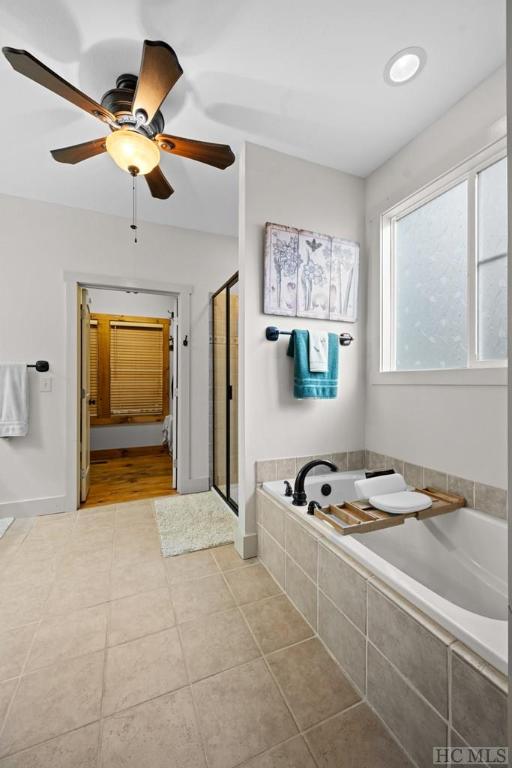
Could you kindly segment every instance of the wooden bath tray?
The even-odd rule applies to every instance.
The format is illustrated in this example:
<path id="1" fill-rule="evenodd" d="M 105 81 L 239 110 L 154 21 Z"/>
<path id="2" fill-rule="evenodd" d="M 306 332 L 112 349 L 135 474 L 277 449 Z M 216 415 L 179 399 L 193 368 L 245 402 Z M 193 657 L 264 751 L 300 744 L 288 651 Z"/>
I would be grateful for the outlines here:
<path id="1" fill-rule="evenodd" d="M 330 505 L 322 510 L 316 509 L 315 516 L 331 524 L 337 532 L 346 535 L 366 533 L 403 524 L 405 520 L 412 517 L 421 520 L 454 511 L 465 506 L 466 502 L 464 497 L 429 487 L 415 490 L 431 497 L 432 501 L 432 507 L 421 511 L 404 514 L 390 514 L 377 509 L 370 504 L 368 500 L 359 500 L 346 502 L 342 505 Z"/>

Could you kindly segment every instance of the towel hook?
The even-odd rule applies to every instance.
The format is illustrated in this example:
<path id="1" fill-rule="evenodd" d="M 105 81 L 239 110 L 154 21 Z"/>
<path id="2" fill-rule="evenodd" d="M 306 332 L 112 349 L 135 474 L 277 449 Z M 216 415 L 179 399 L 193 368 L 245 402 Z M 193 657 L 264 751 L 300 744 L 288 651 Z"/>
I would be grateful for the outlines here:
<path id="1" fill-rule="evenodd" d="M 27 368 L 35 368 L 37 372 L 47 372 L 49 369 L 49 362 L 44 360 L 39 360 L 34 364 L 27 364 Z"/>

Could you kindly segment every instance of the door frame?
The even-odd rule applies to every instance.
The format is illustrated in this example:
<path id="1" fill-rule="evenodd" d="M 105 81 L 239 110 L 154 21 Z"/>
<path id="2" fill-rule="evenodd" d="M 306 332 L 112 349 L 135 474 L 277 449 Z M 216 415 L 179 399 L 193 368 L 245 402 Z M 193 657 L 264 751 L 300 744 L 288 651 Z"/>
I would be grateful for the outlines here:
<path id="1" fill-rule="evenodd" d="M 179 322 L 174 346 L 180 348 L 180 377 L 178 419 L 173 428 L 178 430 L 180 442 L 180 450 L 177 469 L 177 492 L 188 493 L 203 489 L 198 487 L 198 479 L 191 476 L 191 422 L 190 389 L 191 382 L 190 369 L 190 343 L 184 344 L 185 337 L 191 338 L 190 321 L 192 286 L 188 285 L 99 274 L 64 271 L 66 290 L 66 427 L 65 442 L 66 511 L 74 511 L 80 507 L 79 494 L 80 437 L 79 422 L 80 417 L 79 400 L 80 384 L 79 380 L 80 366 L 78 357 L 80 349 L 79 328 L 77 312 L 77 296 L 79 287 L 119 290 L 137 290 L 143 292 L 175 296 L 177 298 Z"/>
<path id="2" fill-rule="evenodd" d="M 231 336 L 230 315 L 230 294 L 231 287 L 239 283 L 239 272 L 237 271 L 218 289 L 210 295 L 212 334 L 211 356 L 212 362 L 212 421 L 211 425 L 212 435 L 212 476 L 211 480 L 212 486 L 238 517 L 239 511 L 239 505 L 231 498 L 231 434 L 230 425 L 231 421 L 230 392 L 231 368 L 229 350 Z M 215 332 L 214 299 L 226 289 L 226 361 L 225 365 L 226 375 L 226 449 L 225 453 L 226 469 L 226 495 L 221 491 L 215 483 L 215 394 L 213 389 L 215 385 L 215 357 L 214 350 Z"/>

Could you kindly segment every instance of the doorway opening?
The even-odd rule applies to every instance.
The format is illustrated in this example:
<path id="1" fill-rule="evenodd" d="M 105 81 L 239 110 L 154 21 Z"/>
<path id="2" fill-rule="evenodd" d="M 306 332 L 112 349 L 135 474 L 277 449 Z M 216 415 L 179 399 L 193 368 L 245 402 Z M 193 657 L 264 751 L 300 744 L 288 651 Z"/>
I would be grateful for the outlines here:
<path id="1" fill-rule="evenodd" d="M 79 336 L 79 411 L 80 415 L 79 448 L 79 506 L 89 507 L 171 495 L 176 493 L 177 435 L 177 345 L 175 341 L 178 323 L 178 303 L 176 295 L 133 290 L 78 286 Z"/>
<path id="2" fill-rule="evenodd" d="M 212 428 L 212 486 L 238 515 L 239 482 L 238 453 L 238 347 L 239 325 L 239 297 L 238 272 L 214 293 L 211 300 L 212 314 L 212 370 L 213 384 L 212 403 L 213 407 Z"/>

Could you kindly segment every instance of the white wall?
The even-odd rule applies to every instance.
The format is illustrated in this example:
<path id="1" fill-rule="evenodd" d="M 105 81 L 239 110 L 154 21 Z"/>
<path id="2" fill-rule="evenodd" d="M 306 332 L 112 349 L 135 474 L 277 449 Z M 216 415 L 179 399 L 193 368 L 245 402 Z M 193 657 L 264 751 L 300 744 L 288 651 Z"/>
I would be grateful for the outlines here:
<path id="1" fill-rule="evenodd" d="M 119 290 L 89 289 L 90 307 L 92 313 L 113 314 L 122 314 L 130 316 L 157 317 L 170 318 L 170 312 L 175 311 L 177 305 L 176 298 L 172 296 L 140 292 L 136 293 Z M 110 425 L 91 427 L 91 450 L 97 450 L 160 445 L 162 441 L 162 422 L 156 423 Z"/>
<path id="2" fill-rule="evenodd" d="M 29 435 L 25 438 L 0 441 L 0 506 L 0 513 L 56 511 L 62 508 L 65 491 L 65 407 L 66 387 L 65 350 L 65 270 L 194 285 L 191 301 L 191 469 L 193 478 L 208 477 L 208 295 L 236 270 L 237 246 L 234 238 L 141 222 L 138 244 L 134 246 L 128 220 L 63 206 L 0 195 L 0 360 L 30 362 L 40 359 L 50 360 L 53 392 L 38 392 L 38 373 L 30 372 L 31 421 Z M 154 204 L 172 205 L 172 201 Z"/>
<path id="3" fill-rule="evenodd" d="M 506 386 L 483 386 L 465 385 L 461 379 L 453 386 L 392 385 L 377 382 L 379 366 L 379 254 L 380 214 L 387 209 L 506 133 L 505 72 L 503 68 L 470 93 L 366 180 L 367 236 L 369 260 L 368 327 L 368 383 L 366 425 L 366 447 L 372 450 L 480 482 L 506 488 Z"/>
<path id="4" fill-rule="evenodd" d="M 175 311 L 177 303 L 175 297 L 167 295 L 142 292 L 137 293 L 120 290 L 94 289 L 90 288 L 88 291 L 90 300 L 90 309 L 92 313 L 115 314 L 121 314 L 137 316 L 157 317 L 170 318 L 169 312 Z M 174 282 L 171 278 L 168 282 Z"/>
<path id="5" fill-rule="evenodd" d="M 359 178 L 252 144 L 246 144 L 241 165 L 241 180 L 239 261 L 241 306 L 241 395 L 242 407 L 240 431 L 242 493 L 244 500 L 240 513 L 242 529 L 249 535 L 255 531 L 254 499 L 255 483 L 255 462 L 262 459 L 298 456 L 363 448 L 364 433 L 364 404 L 365 316 L 364 289 L 366 277 L 364 239 L 364 181 Z M 350 324 L 263 315 L 263 254 L 264 226 L 267 221 L 311 230 L 357 241 L 361 244 L 361 260 L 359 322 Z M 273 343 L 266 341 L 264 333 L 266 325 L 276 325 L 281 328 L 325 328 L 333 332 L 349 331 L 356 339 L 350 348 L 340 348 L 340 385 L 338 399 L 330 401 L 297 401 L 292 395 L 292 361 L 286 355 L 287 337 Z"/>

